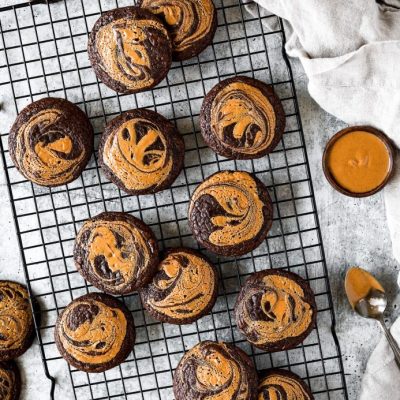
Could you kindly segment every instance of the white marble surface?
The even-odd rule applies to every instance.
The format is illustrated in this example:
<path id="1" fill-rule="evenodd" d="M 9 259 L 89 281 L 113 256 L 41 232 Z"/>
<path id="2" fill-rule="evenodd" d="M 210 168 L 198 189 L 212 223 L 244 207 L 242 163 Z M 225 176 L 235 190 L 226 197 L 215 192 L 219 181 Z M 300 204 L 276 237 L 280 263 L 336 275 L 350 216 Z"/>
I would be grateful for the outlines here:
<path id="1" fill-rule="evenodd" d="M 400 296 L 396 300 L 397 291 L 396 280 L 398 267 L 391 254 L 391 246 L 385 220 L 384 206 L 381 194 L 365 199 L 352 199 L 341 195 L 333 190 L 326 182 L 320 166 L 322 150 L 327 139 L 345 125 L 321 110 L 309 96 L 306 89 L 306 78 L 300 65 L 294 61 L 294 69 L 301 111 L 317 202 L 337 318 L 337 331 L 341 345 L 350 400 L 356 400 L 364 367 L 370 353 L 380 337 L 379 328 L 371 321 L 364 321 L 354 316 L 344 298 L 343 279 L 346 267 L 350 265 L 360 265 L 374 272 L 382 281 L 388 290 L 391 300 L 388 310 L 388 321 L 398 314 L 397 306 Z M 4 182 L 4 174 L 1 168 L 0 177 L 0 229 L 2 236 L 0 243 L 0 279 L 12 279 L 23 281 L 23 273 L 9 200 Z M 23 388 L 22 399 L 47 399 L 49 389 L 43 371 L 37 343 L 17 361 L 23 372 Z M 0 118 L 7 118 L 5 111 L 0 111 Z"/>

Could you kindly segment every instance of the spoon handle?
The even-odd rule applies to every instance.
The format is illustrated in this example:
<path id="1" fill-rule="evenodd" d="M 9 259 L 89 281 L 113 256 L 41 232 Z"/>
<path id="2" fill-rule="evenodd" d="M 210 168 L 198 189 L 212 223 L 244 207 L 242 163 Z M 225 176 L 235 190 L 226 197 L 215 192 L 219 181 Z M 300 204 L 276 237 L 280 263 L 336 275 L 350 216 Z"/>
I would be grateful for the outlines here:
<path id="1" fill-rule="evenodd" d="M 400 349 L 396 341 L 393 337 L 386 325 L 382 317 L 381 319 L 380 317 L 379 321 L 386 337 L 393 351 L 395 357 L 395 361 L 400 369 Z"/>

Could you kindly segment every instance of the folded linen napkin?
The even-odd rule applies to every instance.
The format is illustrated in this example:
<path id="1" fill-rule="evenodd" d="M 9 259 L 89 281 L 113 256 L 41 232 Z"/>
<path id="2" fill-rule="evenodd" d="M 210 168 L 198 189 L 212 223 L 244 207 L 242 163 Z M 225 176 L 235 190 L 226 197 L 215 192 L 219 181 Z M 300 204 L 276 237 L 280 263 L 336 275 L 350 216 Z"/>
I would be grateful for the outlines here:
<path id="1" fill-rule="evenodd" d="M 327 111 L 350 125 L 363 124 L 370 125 L 383 130 L 400 148 L 400 0 L 377 1 L 369 0 L 255 0 L 269 12 L 282 17 L 285 21 L 287 37 L 286 51 L 290 56 L 300 58 L 309 80 L 309 92 L 319 105 Z M 385 189 L 385 199 L 388 225 L 390 230 L 394 255 L 400 263 L 400 157 L 397 157 L 396 176 Z M 246 5 L 251 14 L 258 13 L 254 2 Z M 270 24 L 268 17 L 264 23 Z"/>
<path id="2" fill-rule="evenodd" d="M 400 370 L 395 362 L 393 353 L 386 338 L 383 336 L 379 343 L 371 355 L 366 368 L 363 379 L 360 397 L 360 400 L 400 400 L 400 392 L 398 383 L 400 380 Z M 391 328 L 391 333 L 399 344 L 400 342 L 400 318 L 398 318 Z"/>

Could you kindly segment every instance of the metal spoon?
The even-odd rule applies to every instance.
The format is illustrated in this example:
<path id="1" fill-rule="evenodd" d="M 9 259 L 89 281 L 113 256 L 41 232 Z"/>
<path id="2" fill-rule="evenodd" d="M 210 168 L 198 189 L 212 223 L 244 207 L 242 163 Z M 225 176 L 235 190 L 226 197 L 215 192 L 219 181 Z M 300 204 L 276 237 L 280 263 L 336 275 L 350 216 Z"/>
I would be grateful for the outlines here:
<path id="1" fill-rule="evenodd" d="M 400 369 L 400 348 L 387 327 L 384 321 L 383 314 L 387 305 L 387 297 L 380 283 L 370 274 L 366 271 L 358 269 L 358 274 L 362 273 L 367 278 L 366 282 L 370 281 L 370 286 L 362 287 L 365 289 L 362 297 L 358 299 L 354 297 L 354 285 L 360 284 L 359 279 L 357 283 L 352 277 L 352 268 L 347 272 L 345 285 L 348 298 L 354 309 L 360 316 L 377 320 L 380 324 L 387 339 L 393 351 L 397 365 Z"/>

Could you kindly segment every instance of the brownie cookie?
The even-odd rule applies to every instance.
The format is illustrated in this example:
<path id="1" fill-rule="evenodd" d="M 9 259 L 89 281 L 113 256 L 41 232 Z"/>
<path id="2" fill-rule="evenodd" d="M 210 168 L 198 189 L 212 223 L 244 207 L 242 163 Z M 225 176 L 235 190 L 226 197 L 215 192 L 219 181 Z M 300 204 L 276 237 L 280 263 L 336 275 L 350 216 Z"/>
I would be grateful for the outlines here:
<path id="1" fill-rule="evenodd" d="M 211 310 L 216 301 L 218 286 L 218 280 L 217 273 L 214 266 L 199 253 L 191 249 L 185 248 L 175 248 L 167 251 L 163 260 L 159 265 L 158 271 L 149 285 L 140 291 L 142 302 L 147 311 L 159 321 L 177 324 L 188 324 L 193 322 L 205 315 Z"/>
<path id="2" fill-rule="evenodd" d="M 39 185 L 50 187 L 64 185 L 78 178 L 88 162 L 93 152 L 94 133 L 91 125 L 86 115 L 77 106 L 66 100 L 57 98 L 44 98 L 33 103 L 24 108 L 18 116 L 11 129 L 9 137 L 9 145 L 10 155 L 16 167 L 25 178 Z"/>
<path id="3" fill-rule="evenodd" d="M 183 166 L 185 149 L 183 140 L 172 123 L 156 112 L 145 109 L 138 109 L 125 112 L 111 121 L 106 127 L 101 140 L 99 151 L 99 163 L 108 179 L 115 183 L 119 188 L 132 195 L 137 195 L 153 193 L 166 189 L 172 184 L 182 170 Z"/>
<path id="4" fill-rule="evenodd" d="M 31 346 L 34 336 L 34 324 L 32 311 L 28 292 L 26 287 L 16 282 L 6 281 L 0 281 L 0 361 L 6 361 L 14 359 L 23 354 Z"/>
<path id="5" fill-rule="evenodd" d="M 299 376 L 289 371 L 280 369 L 272 369 L 267 371 L 264 377 L 260 382 L 258 388 L 258 400 L 286 399 L 287 400 L 314 400 L 314 399 L 309 388 L 302 380 Z"/>
<path id="6" fill-rule="evenodd" d="M 134 322 L 131 314 L 123 303 L 111 296 L 101 293 L 90 293 L 76 299 L 69 304 L 58 317 L 55 328 L 55 342 L 62 357 L 70 364 L 80 370 L 87 372 L 102 372 L 117 366 L 125 360 L 133 348 L 135 340 L 135 333 Z"/>
<path id="7" fill-rule="evenodd" d="M 163 23 L 156 16 L 146 9 L 131 6 L 111 10 L 103 14 L 96 22 L 89 37 L 88 50 L 89 58 L 97 76 L 105 85 L 120 93 L 134 93 L 147 90 L 155 86 L 165 78 L 170 68 L 172 59 L 171 42 L 169 35 Z"/>
<path id="8" fill-rule="evenodd" d="M 13 360 L 8 362 L 0 362 L 0 400 L 18 400 L 20 396 L 21 384 L 19 369 Z"/>
<path id="9" fill-rule="evenodd" d="M 217 28 L 217 15 L 215 7 L 212 0 L 139 0 L 139 6 L 144 7 L 148 9 L 163 20 L 169 31 L 172 42 L 172 54 L 174 61 L 185 60 L 195 56 L 202 52 L 212 41 Z"/>
<path id="10" fill-rule="evenodd" d="M 117 212 L 105 212 L 85 222 L 78 234 L 75 241 L 74 252 L 74 260 L 79 272 L 87 281 L 100 290 L 110 294 L 121 295 L 131 293 L 149 282 L 156 270 L 158 262 L 158 248 L 155 236 L 149 227 L 140 220 L 128 214 Z"/>
<path id="11" fill-rule="evenodd" d="M 267 235 L 271 227 L 273 211 L 271 200 L 267 189 L 261 181 L 249 173 L 242 171 L 222 171 L 214 174 L 197 187 L 192 196 L 189 206 L 189 224 L 196 240 L 205 247 L 217 254 L 228 256 L 238 256 L 248 253 L 260 245 Z"/>
<path id="12" fill-rule="evenodd" d="M 306 281 L 296 274 L 276 269 L 269 269 L 252 274 L 240 291 L 235 307 L 235 317 L 238 328 L 250 343 L 257 347 L 269 352 L 278 351 L 294 348 L 307 337 L 315 326 L 317 311 L 314 294 Z"/>
<path id="13" fill-rule="evenodd" d="M 231 344 L 220 342 L 205 341 L 200 343 L 187 352 L 179 363 L 175 371 L 173 383 L 174 391 L 176 400 L 185 400 L 189 399 L 196 400 L 208 399 L 253 400 L 256 398 L 257 390 L 257 373 L 251 360 L 242 350 Z"/>
<path id="14" fill-rule="evenodd" d="M 201 132 L 206 143 L 216 152 L 222 156 L 232 159 L 253 159 L 262 157 L 271 152 L 277 145 L 282 138 L 285 127 L 285 115 L 282 105 L 273 88 L 258 80 L 242 76 L 238 76 L 224 80 L 215 86 L 205 97 L 200 115 Z"/>

